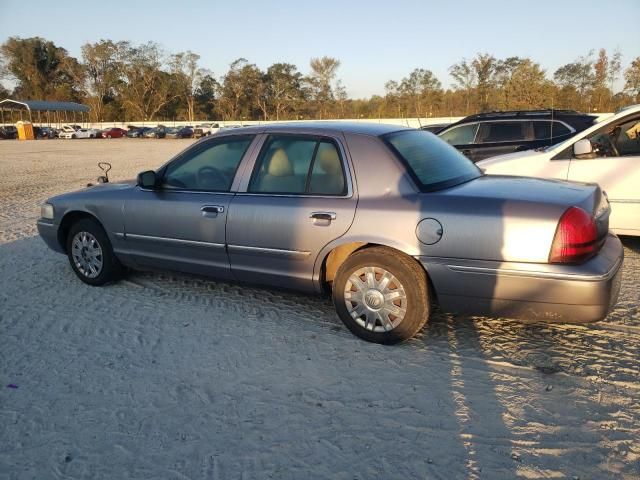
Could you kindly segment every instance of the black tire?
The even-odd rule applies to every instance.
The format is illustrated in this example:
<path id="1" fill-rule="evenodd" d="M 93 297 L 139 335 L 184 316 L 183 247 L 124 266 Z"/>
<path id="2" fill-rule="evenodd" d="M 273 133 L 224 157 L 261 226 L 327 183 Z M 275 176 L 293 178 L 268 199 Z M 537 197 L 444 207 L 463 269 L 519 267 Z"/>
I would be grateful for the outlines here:
<path id="1" fill-rule="evenodd" d="M 78 277 L 84 282 L 93 286 L 100 286 L 119 279 L 122 275 L 124 269 L 114 253 L 109 239 L 101 225 L 96 220 L 89 218 L 84 218 L 73 224 L 69 230 L 66 243 L 67 255 L 72 268 Z M 75 237 L 83 232 L 87 232 L 93 237 L 99 246 L 102 253 L 101 257 L 102 265 L 100 270 L 96 276 L 91 277 L 84 273 L 81 266 L 77 264 L 73 257 L 72 244 Z"/>
<path id="2" fill-rule="evenodd" d="M 76 135 L 74 134 L 72 134 L 71 138 L 74 139 L 76 138 Z"/>
<path id="3" fill-rule="evenodd" d="M 426 274 L 422 267 L 413 259 L 388 247 L 372 247 L 354 252 L 339 268 L 334 279 L 332 297 L 337 314 L 345 325 L 352 333 L 366 341 L 383 344 L 394 344 L 410 339 L 423 328 L 429 317 L 430 311 L 429 292 Z M 362 316 L 353 318 L 349 312 L 345 298 L 345 290 L 352 274 L 365 267 L 374 267 L 376 282 L 381 279 L 380 270 L 385 270 L 398 280 L 399 286 L 395 285 L 390 280 L 389 285 L 394 291 L 402 289 L 404 293 L 404 300 L 394 300 L 393 304 L 406 309 L 404 316 L 392 329 L 385 331 L 380 320 L 374 320 L 372 329 L 367 329 L 362 323 L 368 323 Z M 387 320 L 396 321 L 401 317 L 390 316 L 384 306 L 380 311 L 387 314 Z M 360 303 L 349 300 L 352 308 Z M 368 308 L 365 302 L 362 308 Z M 377 329 L 383 331 L 373 331 Z"/>

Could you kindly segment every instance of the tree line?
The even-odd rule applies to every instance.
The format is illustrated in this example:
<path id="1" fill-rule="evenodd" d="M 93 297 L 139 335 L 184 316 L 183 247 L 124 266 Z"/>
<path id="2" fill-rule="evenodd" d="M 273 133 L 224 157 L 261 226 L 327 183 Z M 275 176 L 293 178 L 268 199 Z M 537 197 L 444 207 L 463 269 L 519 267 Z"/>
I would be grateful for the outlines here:
<path id="1" fill-rule="evenodd" d="M 80 58 L 73 57 L 65 49 L 41 37 L 28 38 L 10 37 L 0 47 L 0 77 L 14 87 L 11 91 L 0 83 L 0 98 L 77 101 L 91 106 L 91 121 L 147 121 L 213 119 L 236 120 L 328 119 L 333 118 L 390 118 L 460 116 L 483 111 L 544 108 L 573 109 L 590 112 L 613 111 L 628 104 L 640 102 L 640 57 L 635 58 L 624 69 L 621 52 L 592 51 L 557 69 L 550 79 L 540 64 L 529 58 L 513 57 L 501 59 L 484 52 L 451 65 L 449 72 L 455 83 L 446 89 L 430 69 L 417 68 L 401 79 L 389 80 L 385 85 L 385 94 L 363 99 L 349 98 L 338 74 L 341 60 L 327 56 L 310 60 L 307 74 L 291 63 L 276 63 L 263 70 L 244 58 L 235 59 L 224 74 L 217 76 L 200 64 L 200 56 L 193 52 L 166 53 L 158 43 L 135 44 L 125 41 L 102 40 L 82 45 Z M 616 92 L 614 88 L 620 79 L 624 89 Z"/>

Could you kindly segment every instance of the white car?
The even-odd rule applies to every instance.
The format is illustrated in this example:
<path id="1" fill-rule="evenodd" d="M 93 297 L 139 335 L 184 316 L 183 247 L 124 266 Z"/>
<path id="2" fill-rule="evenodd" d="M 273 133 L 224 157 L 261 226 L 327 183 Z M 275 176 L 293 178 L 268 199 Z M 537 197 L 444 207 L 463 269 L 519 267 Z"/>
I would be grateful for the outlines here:
<path id="1" fill-rule="evenodd" d="M 64 125 L 59 128 L 58 134 L 58 138 L 64 138 L 66 137 L 62 136 L 68 133 L 75 133 L 76 129 L 69 125 Z"/>
<path id="2" fill-rule="evenodd" d="M 199 138 L 205 136 L 211 135 L 217 133 L 220 129 L 219 123 L 204 123 L 196 126 L 194 130 L 194 137 Z"/>
<path id="3" fill-rule="evenodd" d="M 95 129 L 91 129 L 81 128 L 82 129 L 75 130 L 71 129 L 71 131 L 64 131 L 60 133 L 59 138 L 69 139 L 92 138 L 99 138 L 99 131 Z"/>
<path id="4" fill-rule="evenodd" d="M 640 104 L 626 108 L 561 143 L 542 149 L 532 150 L 493 157 L 477 163 L 487 174 L 499 174 L 561 179 L 583 182 L 598 183 L 607 194 L 611 205 L 610 229 L 618 234 L 640 236 Z"/>

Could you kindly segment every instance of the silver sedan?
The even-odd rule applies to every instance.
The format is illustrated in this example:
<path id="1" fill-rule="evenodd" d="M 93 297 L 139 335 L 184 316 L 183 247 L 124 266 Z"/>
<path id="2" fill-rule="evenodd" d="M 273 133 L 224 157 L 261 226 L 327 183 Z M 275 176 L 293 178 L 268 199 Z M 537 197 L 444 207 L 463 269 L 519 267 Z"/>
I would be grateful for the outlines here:
<path id="1" fill-rule="evenodd" d="M 556 322 L 591 322 L 603 319 L 617 300 L 623 251 L 618 238 L 607 230 L 610 209 L 606 196 L 597 185 L 514 177 L 485 176 L 473 163 L 431 133 L 395 126 L 364 123 L 322 122 L 268 125 L 227 130 L 197 142 L 154 171 L 141 172 L 136 181 L 116 184 L 106 183 L 52 198 L 43 205 L 38 230 L 51 249 L 66 254 L 78 278 L 93 286 L 120 279 L 126 269 L 168 269 L 236 281 L 331 294 L 338 316 L 353 333 L 369 341 L 391 344 L 413 337 L 424 325 L 434 304 L 447 311 Z"/>

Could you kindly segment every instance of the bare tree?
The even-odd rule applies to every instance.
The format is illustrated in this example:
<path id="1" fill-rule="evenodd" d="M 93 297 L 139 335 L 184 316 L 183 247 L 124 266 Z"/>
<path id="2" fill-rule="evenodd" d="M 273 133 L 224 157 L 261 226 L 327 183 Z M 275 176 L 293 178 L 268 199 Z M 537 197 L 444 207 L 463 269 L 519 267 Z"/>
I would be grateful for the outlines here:
<path id="1" fill-rule="evenodd" d="M 190 51 L 173 54 L 169 60 L 170 71 L 174 76 L 174 80 L 178 90 L 178 93 L 185 101 L 187 109 L 187 117 L 190 122 L 195 121 L 195 105 L 196 93 L 206 72 L 198 66 L 200 56 Z"/>
<path id="2" fill-rule="evenodd" d="M 324 56 L 320 58 L 313 58 L 310 60 L 311 74 L 310 72 L 309 82 L 313 92 L 314 99 L 317 103 L 320 118 L 324 118 L 327 113 L 328 106 L 334 99 L 332 83 L 336 76 L 337 70 L 340 65 L 340 61 L 332 57 Z"/>
<path id="3" fill-rule="evenodd" d="M 260 108 L 259 102 L 263 101 L 255 96 L 261 88 L 260 84 L 262 73 L 254 64 L 249 64 L 245 58 L 240 58 L 231 63 L 229 71 L 223 78 L 220 101 L 225 118 L 230 119 L 241 119 L 242 117 L 253 118 L 253 111 L 254 107 Z"/>
<path id="4" fill-rule="evenodd" d="M 640 57 L 636 57 L 631 63 L 629 67 L 625 70 L 624 74 L 625 82 L 625 89 L 629 91 L 630 95 L 635 97 L 636 101 L 640 100 Z"/>
<path id="5" fill-rule="evenodd" d="M 81 48 L 85 78 L 85 90 L 87 94 L 86 101 L 91 108 L 91 115 L 98 121 L 102 122 L 105 102 L 108 97 L 114 94 L 118 83 L 118 52 L 126 46 L 123 43 L 117 44 L 109 40 L 101 40 L 93 44 L 88 43 L 83 45 Z"/>
<path id="6" fill-rule="evenodd" d="M 122 42 L 119 55 L 122 61 L 118 62 L 120 81 L 118 91 L 124 105 L 129 108 L 131 112 L 146 121 L 153 120 L 160 110 L 178 96 L 170 74 L 163 70 L 164 62 L 164 55 L 158 44 L 151 42 L 137 46 L 132 46 L 127 42 Z"/>
<path id="7" fill-rule="evenodd" d="M 620 74 L 621 70 L 621 64 L 622 54 L 617 48 L 609 62 L 608 69 L 609 86 L 613 95 L 614 88 L 614 84 Z"/>
<path id="8" fill-rule="evenodd" d="M 276 63 L 269 67 L 266 74 L 268 83 L 270 101 L 275 113 L 276 120 L 280 120 L 285 115 L 293 110 L 297 104 L 304 100 L 304 93 L 302 87 L 302 75 L 297 70 L 296 65 L 285 63 Z"/>

